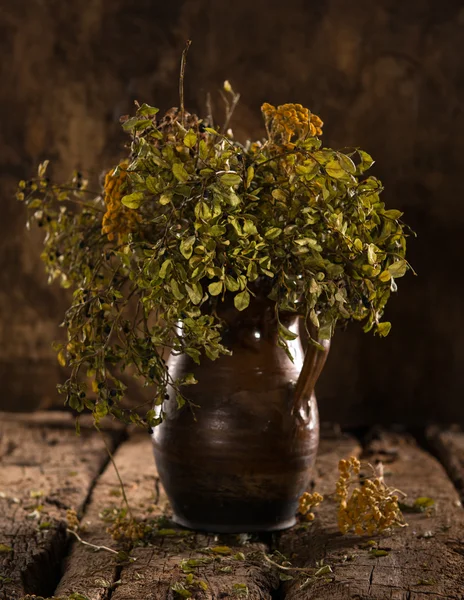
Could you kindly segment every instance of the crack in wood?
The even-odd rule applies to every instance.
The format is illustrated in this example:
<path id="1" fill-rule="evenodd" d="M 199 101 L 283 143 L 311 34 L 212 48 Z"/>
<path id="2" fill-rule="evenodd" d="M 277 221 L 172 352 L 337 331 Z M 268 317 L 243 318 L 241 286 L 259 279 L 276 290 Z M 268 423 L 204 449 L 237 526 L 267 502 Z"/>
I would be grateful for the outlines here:
<path id="1" fill-rule="evenodd" d="M 111 587 L 108 588 L 108 591 L 106 596 L 103 600 L 111 600 L 111 599 L 116 588 L 116 583 L 120 580 L 123 569 L 123 565 L 117 565 L 115 571 L 114 570 L 114 575 Z"/>
<path id="2" fill-rule="evenodd" d="M 239 561 L 228 574 L 220 571 L 221 561 L 202 566 L 194 573 L 208 582 L 207 598 L 231 598 L 236 582 L 247 586 L 250 599 L 287 600 L 365 598 L 377 600 L 389 597 L 407 600 L 431 598 L 457 600 L 461 598 L 464 548 L 461 542 L 463 519 L 454 488 L 437 461 L 417 446 L 411 436 L 376 432 L 364 446 L 363 456 L 373 461 L 380 459 L 387 463 L 385 473 L 388 482 L 408 492 L 411 500 L 421 495 L 431 495 L 436 501 L 438 509 L 430 518 L 419 514 L 406 515 L 411 527 L 382 537 L 382 544 L 391 549 L 387 556 L 371 560 L 368 549 L 359 546 L 363 539 L 353 535 L 341 536 L 336 532 L 333 503 L 327 502 L 319 508 L 316 521 L 306 530 L 295 528 L 280 534 L 259 534 L 243 546 L 237 540 L 198 533 L 188 537 L 152 539 L 152 547 L 136 547 L 133 552 L 136 563 L 116 566 L 113 556 L 104 552 L 94 553 L 77 543 L 67 545 L 66 541 L 49 542 L 47 548 L 65 548 L 67 555 L 66 570 L 54 592 L 56 596 L 65 596 L 76 590 L 94 600 L 131 600 L 172 598 L 172 583 L 184 580 L 185 575 L 180 566 L 181 559 L 204 557 L 205 546 L 230 545 L 234 552 L 245 552 L 245 562 Z M 144 436 L 135 434 L 123 444 L 120 436 L 115 458 L 126 486 L 130 502 L 138 519 L 166 515 L 166 496 L 156 474 L 149 442 Z M 106 525 L 99 517 L 102 507 L 121 506 L 121 498 L 116 494 L 119 484 L 107 457 L 100 465 L 100 469 L 86 485 L 87 495 L 81 501 L 81 514 L 88 527 L 84 537 L 91 542 L 115 546 L 106 531 Z M 21 528 L 22 507 L 9 502 L 9 514 L 17 514 L 17 522 L 9 531 L 13 538 L 25 537 L 21 545 L 15 544 L 13 560 L 23 551 L 34 559 L 23 572 L 22 589 L 43 595 L 45 588 L 34 583 L 41 574 L 50 574 L 50 564 L 60 564 L 53 555 L 34 553 L 34 548 L 42 548 L 41 542 Z M 338 459 L 344 456 L 362 453 L 354 438 L 346 437 L 322 441 L 317 465 L 315 489 L 325 494 L 330 493 L 336 479 Z M 271 553 L 276 550 L 285 554 L 295 566 L 311 569 L 322 559 L 333 568 L 332 581 L 317 579 L 300 588 L 308 576 L 296 573 L 292 581 L 280 581 L 274 569 L 267 568 L 257 557 L 263 552 Z M 80 486 L 64 485 L 60 479 L 59 493 L 48 492 L 43 500 L 55 510 L 57 521 L 51 533 L 58 537 L 67 500 L 62 494 L 65 489 L 75 497 Z M 0 582 L 0 599 L 17 600 L 15 595 L 2 596 Z M 14 449 L 7 459 L 13 465 L 16 458 Z M 423 585 L 433 585 L 430 590 L 423 590 Z M 432 540 L 425 534 L 432 529 Z M 19 477 L 28 477 L 26 469 Z M 354 554 L 346 561 L 343 556 Z M 105 579 L 105 585 L 96 582 Z"/>
<path id="3" fill-rule="evenodd" d="M 376 564 L 374 564 L 370 573 L 369 578 L 369 585 L 368 592 L 369 594 L 372 586 L 373 581 L 373 577 L 374 571 L 376 567 Z"/>
<path id="4" fill-rule="evenodd" d="M 13 551 L 0 555 L 0 600 L 15 600 L 27 594 L 46 596 L 52 595 L 60 577 L 62 560 L 69 547 L 66 532 L 66 510 L 71 506 L 79 510 L 84 507 L 107 458 L 105 446 L 95 430 L 86 425 L 85 418 L 81 440 L 76 436 L 74 428 L 68 426 L 73 420 L 70 414 L 44 413 L 40 414 L 15 416 L 2 414 L 0 420 L 0 441 L 3 449 L 8 448 L 8 452 L 3 451 L 0 460 L 0 482 L 9 495 L 0 498 L 0 542 L 7 542 Z M 122 442 L 122 437 L 115 428 L 105 432 L 112 446 Z M 21 440 L 21 444 L 10 444 L 9 440 Z M 41 511 L 35 510 L 40 503 L 45 507 Z M 49 440 L 58 441 L 59 451 L 56 444 L 49 444 Z M 88 460 L 76 461 L 77 456 Z"/>

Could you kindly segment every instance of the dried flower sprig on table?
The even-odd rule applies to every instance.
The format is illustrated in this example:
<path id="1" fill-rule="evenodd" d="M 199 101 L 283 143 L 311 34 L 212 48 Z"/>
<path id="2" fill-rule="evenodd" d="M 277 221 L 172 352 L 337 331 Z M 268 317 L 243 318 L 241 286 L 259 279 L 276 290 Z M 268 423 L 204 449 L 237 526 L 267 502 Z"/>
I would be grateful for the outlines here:
<path id="1" fill-rule="evenodd" d="M 360 478 L 361 463 L 354 455 L 348 459 L 339 460 L 339 477 L 337 481 L 335 493 L 330 495 L 336 498 L 338 504 L 337 513 L 338 528 L 342 534 L 353 532 L 358 535 L 371 535 L 384 532 L 389 528 L 406 526 L 399 504 L 399 494 L 405 496 L 402 492 L 386 485 L 383 475 L 383 467 L 381 463 L 375 467 L 370 466 L 374 475 L 370 478 Z M 298 512 L 308 521 L 314 520 L 315 516 L 312 510 L 325 499 L 318 492 L 310 493 L 305 492 L 300 498 Z"/>

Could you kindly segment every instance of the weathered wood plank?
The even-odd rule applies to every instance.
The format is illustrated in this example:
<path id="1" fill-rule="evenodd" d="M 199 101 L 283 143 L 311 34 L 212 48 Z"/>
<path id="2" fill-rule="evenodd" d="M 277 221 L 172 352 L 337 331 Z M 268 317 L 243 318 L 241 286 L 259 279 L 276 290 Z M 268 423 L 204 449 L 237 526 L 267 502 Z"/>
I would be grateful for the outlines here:
<path id="1" fill-rule="evenodd" d="M 136 433 L 119 447 L 115 454 L 114 459 L 123 482 L 134 517 L 139 518 L 154 517 L 162 515 L 166 509 L 167 501 L 163 490 L 158 486 L 157 477 L 149 434 Z M 65 596 L 75 591 L 84 594 L 91 600 L 102 600 L 107 597 L 108 589 L 117 579 L 120 569 L 117 564 L 117 557 L 103 550 L 98 552 L 89 547 L 75 542 L 65 565 L 65 572 L 54 595 Z M 96 484 L 82 520 L 85 530 L 80 534 L 85 541 L 98 546 L 105 546 L 115 549 L 120 549 L 107 530 L 108 524 L 102 517 L 102 512 L 106 509 L 118 509 L 124 507 L 118 478 L 113 464 L 109 463 Z"/>
<path id="2" fill-rule="evenodd" d="M 0 413 L 0 544 L 0 600 L 15 600 L 26 593 L 49 594 L 53 591 L 60 573 L 60 564 L 67 547 L 65 519 L 67 509 L 72 508 L 81 511 L 96 478 L 107 460 L 107 453 L 102 436 L 89 425 L 89 421 L 83 420 L 80 437 L 76 435 L 73 417 L 66 412 L 26 415 Z M 117 427 L 105 435 L 110 446 L 114 446 L 121 430 Z"/>
<path id="3" fill-rule="evenodd" d="M 335 509 L 328 504 L 319 511 L 318 522 L 304 536 L 307 542 L 306 548 L 299 535 L 297 565 L 314 566 L 316 560 L 324 559 L 326 564 L 330 564 L 334 572 L 332 583 L 319 578 L 300 589 L 305 579 L 301 576 L 285 585 L 286 597 L 290 600 L 302 600 L 310 597 L 335 600 L 347 599 L 370 600 L 394 599 L 399 600 L 420 600 L 433 598 L 462 599 L 464 595 L 464 515 L 457 493 L 441 465 L 430 455 L 418 447 L 409 436 L 382 435 L 368 444 L 366 456 L 371 462 L 382 460 L 385 466 L 385 478 L 389 484 L 407 493 L 410 501 L 425 496 L 435 499 L 435 508 L 429 515 L 408 513 L 406 517 L 409 527 L 373 538 L 379 548 L 387 550 L 388 555 L 376 558 L 372 556 L 365 538 L 354 536 L 342 536 L 337 533 L 335 523 Z M 292 547 L 288 540 L 296 536 L 293 532 L 282 538 L 282 548 Z"/>
<path id="4" fill-rule="evenodd" d="M 211 563 L 194 570 L 195 576 L 205 580 L 209 587 L 202 597 L 219 598 L 226 590 L 237 595 L 240 591 L 240 585 L 246 585 L 251 598 L 269 598 L 271 590 L 278 586 L 278 579 L 266 565 L 262 568 L 262 560 L 256 565 L 249 561 L 232 558 L 233 553 L 243 552 L 248 555 L 262 554 L 268 547 L 261 543 L 247 543 L 243 546 L 236 536 L 210 536 L 184 530 L 169 524 L 165 527 L 173 528 L 172 535 L 166 536 L 160 529 L 160 535 L 154 535 L 147 546 L 134 548 L 130 554 L 137 562 L 118 567 L 114 556 L 103 551 L 96 553 L 90 548 L 75 542 L 67 562 L 65 572 L 54 595 L 60 596 L 75 592 L 83 593 L 91 600 L 105 600 L 108 596 L 108 587 L 120 580 L 112 592 L 111 600 L 162 598 L 173 597 L 172 585 L 185 582 L 185 574 L 181 568 L 181 561 L 197 557 Z M 125 485 L 127 496 L 135 516 L 149 521 L 161 516 L 169 517 L 169 507 L 162 487 L 158 482 L 150 438 L 146 435 L 136 434 L 120 446 L 114 458 Z M 122 506 L 121 499 L 114 495 L 119 490 L 117 477 L 110 463 L 94 488 L 83 521 L 87 526 L 81 537 L 92 544 L 118 548 L 117 544 L 107 532 L 107 524 L 100 517 L 102 509 Z M 220 555 L 208 552 L 206 548 L 219 545 L 229 545 L 232 554 L 224 559 Z M 220 572 L 223 567 L 232 568 L 232 573 Z"/>
<path id="5" fill-rule="evenodd" d="M 430 427 L 427 432 L 427 438 L 441 460 L 454 484 L 461 496 L 461 500 L 464 501 L 464 432 L 457 430 L 442 430 L 437 427 Z"/>
<path id="6" fill-rule="evenodd" d="M 172 597 L 172 587 L 178 584 L 186 584 L 186 576 L 181 567 L 181 561 L 215 558 L 209 562 L 193 569 L 195 577 L 205 581 L 208 587 L 205 591 L 196 590 L 194 585 L 191 589 L 195 597 L 215 599 L 220 598 L 235 598 L 246 595 L 250 599 L 270 599 L 279 587 L 279 581 L 277 573 L 265 560 L 263 555 L 270 552 L 269 544 L 263 541 L 263 536 L 254 536 L 249 539 L 238 536 L 216 536 L 197 533 L 185 537 L 161 538 L 158 542 L 153 540 L 150 547 L 134 549 L 133 555 L 138 559 L 135 563 L 124 567 L 120 576 L 121 583 L 112 594 L 112 600 L 135 600 L 141 598 L 153 600 Z M 324 471 L 336 464 L 339 458 L 354 451 L 356 444 L 353 440 L 344 438 L 342 442 L 338 439 L 322 441 L 318 461 L 317 471 Z M 209 553 L 207 549 L 218 545 L 230 548 L 230 556 L 222 557 Z M 245 560 L 232 558 L 239 553 L 243 553 Z"/>

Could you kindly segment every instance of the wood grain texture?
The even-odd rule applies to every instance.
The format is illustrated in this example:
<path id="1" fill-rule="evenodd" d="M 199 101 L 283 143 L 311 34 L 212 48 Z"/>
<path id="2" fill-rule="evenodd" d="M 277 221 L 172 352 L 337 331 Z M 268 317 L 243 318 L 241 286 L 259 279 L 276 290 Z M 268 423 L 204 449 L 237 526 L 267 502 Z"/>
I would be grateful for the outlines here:
<path id="1" fill-rule="evenodd" d="M 112 554 L 102 551 L 97 552 L 77 542 L 70 549 L 65 532 L 64 516 L 67 507 L 84 508 L 82 538 L 90 543 L 120 549 L 107 531 L 108 524 L 102 517 L 106 509 L 117 509 L 123 506 L 118 479 L 111 463 L 99 474 L 107 459 L 102 438 L 84 425 L 81 438 L 75 438 L 72 420 L 66 415 L 53 413 L 18 417 L 0 415 L 0 543 L 13 549 L 0 554 L 0 600 L 19 600 L 24 593 L 64 596 L 77 591 L 92 600 L 175 600 L 174 586 L 187 583 L 182 562 L 191 559 L 202 561 L 191 568 L 196 581 L 207 582 L 205 591 L 194 585 L 190 589 L 197 600 L 236 599 L 245 596 L 251 600 L 305 600 L 309 598 L 339 600 L 462 600 L 464 593 L 464 513 L 456 490 L 440 463 L 417 445 L 409 435 L 374 432 L 367 438 L 363 451 L 354 437 L 324 431 L 311 488 L 330 496 L 337 477 L 338 459 L 354 455 L 372 463 L 382 460 L 388 484 L 408 494 L 407 503 L 412 504 L 417 497 L 432 497 L 436 505 L 427 513 L 405 513 L 409 527 L 372 538 L 377 547 L 388 552 L 385 556 L 373 557 L 366 537 L 339 534 L 336 528 L 336 507 L 328 498 L 317 510 L 316 520 L 308 527 L 298 525 L 280 535 L 213 535 L 185 530 L 170 524 L 170 507 L 156 473 L 150 438 L 146 433 L 134 433 L 117 448 L 114 456 L 135 517 L 157 525 L 147 543 L 133 548 L 131 552 L 136 562 L 117 562 Z M 278 571 L 264 558 L 275 550 L 284 553 L 295 568 L 313 568 L 322 561 L 333 570 L 329 577 L 308 577 L 308 572 L 292 571 L 293 580 L 279 581 Z M 461 438 L 458 432 L 435 432 L 446 447 L 443 456 L 459 457 Z M 39 502 L 45 506 L 37 519 L 27 518 Z M 105 434 L 112 445 L 121 433 L 113 429 Z M 212 551 L 216 546 L 228 546 L 225 555 Z M 67 553 L 62 576 L 57 587 L 61 561 Z M 39 527 L 46 519 L 50 524 L 44 530 Z"/>
<path id="2" fill-rule="evenodd" d="M 116 576 L 120 582 L 111 594 L 112 600 L 134 600 L 138 599 L 155 600 L 174 597 L 172 587 L 177 583 L 185 583 L 185 574 L 180 566 L 182 561 L 192 559 L 206 560 L 205 564 L 193 569 L 195 577 L 204 580 L 208 586 L 206 592 L 193 588 L 194 597 L 215 599 L 240 597 L 240 591 L 251 599 L 262 600 L 273 597 L 281 585 L 277 573 L 265 560 L 262 554 L 271 552 L 271 538 L 260 536 L 210 535 L 192 532 L 182 536 L 183 530 L 177 528 L 178 536 L 153 538 L 148 547 L 135 548 L 132 553 L 136 559 L 135 563 L 123 566 Z M 359 446 L 353 439 L 345 437 L 341 439 L 322 440 L 317 465 L 318 479 L 335 469 L 340 457 L 359 452 Z M 140 495 L 148 496 L 153 488 L 154 467 L 148 461 L 140 460 L 137 473 L 142 482 L 133 492 L 128 485 L 129 501 L 136 501 Z M 209 552 L 208 548 L 227 545 L 231 553 L 225 557 Z M 146 440 L 141 439 L 135 452 L 145 457 L 150 450 Z M 117 460 L 124 465 L 125 449 L 123 445 L 118 453 Z M 80 566 L 80 576 L 84 575 L 82 565 L 88 565 L 88 559 L 74 562 Z M 159 509 L 169 516 L 169 512 L 161 501 L 161 506 L 150 515 L 159 514 Z M 233 559 L 236 553 L 244 553 L 245 559 Z M 90 600 L 100 600 L 104 595 L 99 596 L 89 595 Z M 58 589 L 61 593 L 71 590 L 60 585 Z M 94 495 L 100 489 L 97 485 Z M 87 594 L 90 588 L 84 588 Z"/>
<path id="3" fill-rule="evenodd" d="M 460 430 L 444 430 L 437 427 L 430 427 L 427 432 L 427 439 L 437 454 L 440 460 L 445 467 L 449 475 L 461 496 L 461 500 L 464 501 L 464 433 Z"/>
<path id="4" fill-rule="evenodd" d="M 0 554 L 0 600 L 15 600 L 25 593 L 52 593 L 60 576 L 61 562 L 67 547 L 65 518 L 67 509 L 82 510 L 94 482 L 107 460 L 107 454 L 103 438 L 84 419 L 79 438 L 75 432 L 74 419 L 67 413 L 49 413 L 18 417 L 2 413 L 0 419 L 0 539 L 2 550 Z M 118 435 L 118 427 L 104 434 L 110 447 L 115 445 Z"/>
<path id="5" fill-rule="evenodd" d="M 67 563 L 65 573 L 56 591 L 57 596 L 77 591 L 87 595 L 90 600 L 106 600 L 108 590 L 103 584 L 118 582 L 111 594 L 112 600 L 174 598 L 172 587 L 176 582 L 185 582 L 185 575 L 181 568 L 181 561 L 193 558 L 211 560 L 210 564 L 195 570 L 195 575 L 208 582 L 208 591 L 202 597 L 219 598 L 226 593 L 232 594 L 237 583 L 247 585 L 252 598 L 269 598 L 271 591 L 278 587 L 278 578 L 270 570 L 261 568 L 261 561 L 256 565 L 250 560 L 220 559 L 219 555 L 208 553 L 207 548 L 227 544 L 233 553 L 244 551 L 249 556 L 264 552 L 268 547 L 262 543 L 248 543 L 243 547 L 236 536 L 224 536 L 218 537 L 184 530 L 168 523 L 167 527 L 173 527 L 173 535 L 154 535 L 146 547 L 136 547 L 130 555 L 137 559 L 135 563 L 117 567 L 113 556 L 104 552 L 95 553 L 90 549 L 75 543 Z M 136 517 L 151 520 L 162 515 L 169 519 L 170 511 L 165 494 L 157 479 L 150 438 L 146 435 L 136 435 L 122 445 L 115 456 L 115 460 L 125 485 L 129 502 Z M 85 540 L 95 544 L 118 547 L 106 530 L 107 526 L 99 516 L 103 508 L 122 505 L 120 500 L 112 494 L 118 490 L 118 482 L 112 466 L 108 466 L 95 488 L 84 518 L 87 529 L 81 534 Z M 223 573 L 219 570 L 226 565 L 234 567 L 232 573 Z"/>
<path id="6" fill-rule="evenodd" d="M 430 515 L 409 513 L 405 515 L 409 527 L 373 538 L 379 548 L 387 551 L 388 555 L 376 558 L 371 556 L 370 549 L 366 544 L 368 538 L 338 534 L 334 525 L 335 519 L 334 509 L 328 505 L 321 510 L 315 528 L 308 531 L 307 543 L 298 539 L 298 565 L 314 565 L 316 560 L 324 558 L 326 564 L 330 564 L 334 572 L 334 582 L 316 581 L 301 590 L 302 576 L 286 585 L 285 597 L 292 600 L 301 600 L 311 597 L 320 599 L 395 600 L 422 600 L 426 598 L 458 600 L 464 597 L 464 516 L 458 495 L 442 466 L 430 455 L 418 447 L 410 437 L 381 434 L 368 443 L 364 457 L 373 463 L 378 460 L 383 460 L 385 468 L 385 477 L 388 484 L 407 493 L 410 502 L 419 497 L 427 496 L 435 499 L 435 507 Z M 284 548 L 288 548 L 294 534 L 289 534 L 281 540 Z"/>
<path id="7" fill-rule="evenodd" d="M 114 457 L 115 462 L 124 483 L 130 506 L 135 517 L 142 518 L 160 516 L 165 510 L 167 501 L 158 484 L 149 435 L 137 433 L 120 446 Z M 76 592 L 84 594 L 91 600 L 102 600 L 107 597 L 108 589 L 116 580 L 120 570 L 114 555 L 103 550 L 98 552 L 87 546 L 75 542 L 65 564 L 64 574 L 56 591 L 56 595 L 63 596 Z M 102 511 L 113 508 L 118 509 L 124 506 L 116 471 L 110 461 L 96 484 L 82 520 L 83 529 L 81 535 L 85 541 L 95 545 L 104 545 L 111 548 L 120 549 L 107 531 L 109 524 L 102 517 Z"/>

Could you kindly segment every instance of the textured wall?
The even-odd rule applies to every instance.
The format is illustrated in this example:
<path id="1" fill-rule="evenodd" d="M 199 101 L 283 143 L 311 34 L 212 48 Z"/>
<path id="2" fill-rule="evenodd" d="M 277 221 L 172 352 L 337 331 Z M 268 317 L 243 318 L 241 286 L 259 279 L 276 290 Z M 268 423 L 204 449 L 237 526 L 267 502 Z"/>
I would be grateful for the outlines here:
<path id="1" fill-rule="evenodd" d="M 449 0 L 438 3 L 427 0 L 329 1 L 291 0 L 281 3 L 258 0 L 198 0 L 161 2 L 148 0 L 97 0 L 66 3 L 55 0 L 4 0 L 0 26 L 2 89 L 0 93 L 0 186 L 3 208 L 0 224 L 0 374 L 4 401 L 24 406 L 51 401 L 59 371 L 49 344 L 61 333 L 56 326 L 63 314 L 64 293 L 47 287 L 38 256 L 40 232 L 24 233 L 22 207 L 10 199 L 17 178 L 24 177 L 43 157 L 53 159 L 55 175 L 66 175 L 76 166 L 95 175 L 117 158 L 123 140 L 117 123 L 119 115 L 130 111 L 133 99 L 151 102 L 165 108 L 177 103 L 177 78 L 179 57 L 186 38 L 192 38 L 186 81 L 186 100 L 190 109 L 203 111 L 206 92 L 216 90 L 227 77 L 243 96 L 232 125 L 238 138 L 263 135 L 259 110 L 262 101 L 278 103 L 296 101 L 308 106 L 325 120 L 325 144 L 336 146 L 361 145 L 378 160 L 373 172 L 386 183 L 385 201 L 402 210 L 420 238 L 410 243 L 410 257 L 420 276 L 405 278 L 387 310 L 394 327 L 385 341 L 359 332 L 354 326 L 336 335 L 331 356 L 318 389 L 322 417 L 353 425 L 382 421 L 421 423 L 431 420 L 464 420 L 461 389 L 464 348 L 464 317 L 462 313 L 461 234 L 464 218 L 461 189 L 464 149 L 464 73 L 462 63 L 464 32 L 464 6 L 461 0 Z M 216 94 L 213 106 L 220 112 Z"/>

